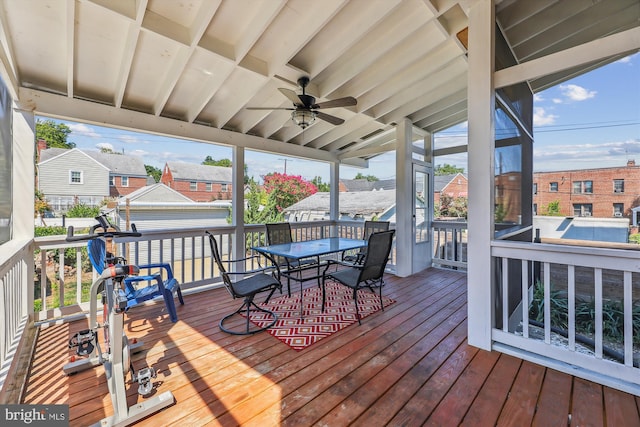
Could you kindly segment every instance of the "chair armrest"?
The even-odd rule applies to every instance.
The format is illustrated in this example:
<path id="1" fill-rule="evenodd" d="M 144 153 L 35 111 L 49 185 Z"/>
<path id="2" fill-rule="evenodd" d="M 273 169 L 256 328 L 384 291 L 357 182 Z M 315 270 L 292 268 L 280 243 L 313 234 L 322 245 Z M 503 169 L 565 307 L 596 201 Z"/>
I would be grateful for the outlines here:
<path id="1" fill-rule="evenodd" d="M 257 269 L 242 271 L 241 273 L 240 271 L 236 272 L 226 272 L 227 275 L 248 275 L 266 272 L 267 271 L 271 271 L 276 269 L 277 267 L 272 266 L 268 266 L 266 267 L 262 267 Z"/>
<path id="2" fill-rule="evenodd" d="M 327 264 L 330 266 L 333 264 L 352 268 L 361 269 L 363 268 L 362 265 L 355 264 L 353 263 L 340 260 L 327 260 Z"/>
<path id="3" fill-rule="evenodd" d="M 138 268 L 143 269 L 149 269 L 160 268 L 166 271 L 168 281 L 169 280 L 174 278 L 173 274 L 172 269 L 170 264 L 166 263 L 155 263 L 151 264 L 139 265 Z"/>

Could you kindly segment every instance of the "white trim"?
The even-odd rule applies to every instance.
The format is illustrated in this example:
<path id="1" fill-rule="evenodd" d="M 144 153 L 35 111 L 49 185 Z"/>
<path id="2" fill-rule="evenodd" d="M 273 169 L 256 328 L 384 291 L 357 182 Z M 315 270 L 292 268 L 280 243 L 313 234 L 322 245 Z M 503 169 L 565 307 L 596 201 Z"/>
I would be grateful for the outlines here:
<path id="1" fill-rule="evenodd" d="M 494 80 L 495 87 L 500 88 L 510 86 L 523 81 L 545 76 L 577 66 L 601 59 L 632 52 L 633 50 L 640 49 L 640 26 L 632 29 L 608 36 L 539 58 L 495 72 Z M 472 38 L 470 34 L 469 40 L 471 45 Z M 468 69 L 472 70 L 470 62 Z M 470 46 L 469 52 L 473 51 Z"/>
<path id="2" fill-rule="evenodd" d="M 72 185 L 82 185 L 84 182 L 83 178 L 84 178 L 82 170 L 75 170 L 71 169 L 67 172 L 69 172 L 69 184 Z M 74 180 L 74 176 L 75 172 L 79 174 L 79 182 L 75 182 Z"/>
<path id="3" fill-rule="evenodd" d="M 493 207 L 494 194 L 495 104 L 495 91 L 493 86 L 495 51 L 495 1 L 473 2 L 469 15 L 468 120 L 468 250 L 468 344 L 487 350 L 491 349 L 491 331 L 493 323 L 493 269 L 491 257 L 491 243 L 494 238 Z"/>

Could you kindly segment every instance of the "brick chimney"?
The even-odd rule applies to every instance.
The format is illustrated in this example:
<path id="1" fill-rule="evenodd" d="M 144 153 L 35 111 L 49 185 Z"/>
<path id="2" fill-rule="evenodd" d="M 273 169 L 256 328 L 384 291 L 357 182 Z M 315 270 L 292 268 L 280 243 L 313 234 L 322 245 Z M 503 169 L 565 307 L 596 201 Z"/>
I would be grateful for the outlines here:
<path id="1" fill-rule="evenodd" d="M 40 155 L 42 150 L 47 149 L 47 144 L 46 140 L 42 139 L 38 139 L 37 142 L 37 160 L 39 163 L 40 159 Z"/>
<path id="2" fill-rule="evenodd" d="M 635 160 L 632 159 L 627 161 L 627 167 L 632 167 L 636 166 Z"/>

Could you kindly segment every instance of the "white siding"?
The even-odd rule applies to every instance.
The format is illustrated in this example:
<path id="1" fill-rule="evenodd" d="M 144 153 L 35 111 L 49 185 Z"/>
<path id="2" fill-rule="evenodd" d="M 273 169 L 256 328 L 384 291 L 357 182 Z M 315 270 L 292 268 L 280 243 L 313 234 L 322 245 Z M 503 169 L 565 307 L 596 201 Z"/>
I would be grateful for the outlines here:
<path id="1" fill-rule="evenodd" d="M 39 188 L 42 193 L 49 197 L 56 196 L 78 196 L 109 197 L 109 171 L 101 165 L 81 152 L 72 150 L 65 154 L 52 159 L 39 165 L 38 178 Z M 69 184 L 70 170 L 82 172 L 82 184 Z"/>

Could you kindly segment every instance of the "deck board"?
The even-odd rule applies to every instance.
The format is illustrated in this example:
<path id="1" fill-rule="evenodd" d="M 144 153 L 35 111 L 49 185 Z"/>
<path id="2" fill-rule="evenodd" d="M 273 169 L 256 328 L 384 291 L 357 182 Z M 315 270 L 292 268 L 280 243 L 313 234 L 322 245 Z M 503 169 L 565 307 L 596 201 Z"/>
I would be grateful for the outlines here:
<path id="1" fill-rule="evenodd" d="M 364 319 L 361 326 L 354 324 L 298 353 L 265 332 L 246 337 L 226 335 L 217 327 L 220 318 L 240 305 L 220 289 L 185 296 L 186 305 L 177 307 L 179 321 L 174 324 L 169 321 L 163 305 L 151 303 L 131 310 L 125 317 L 127 336 L 144 341 L 143 351 L 132 356 L 133 367 L 152 366 L 157 370 L 157 393 L 172 391 L 177 403 L 136 424 L 140 426 L 176 425 L 191 426 L 353 425 L 358 426 L 387 425 L 566 425 L 569 418 L 574 425 L 638 425 L 640 421 L 636 397 L 499 353 L 480 350 L 467 344 L 466 276 L 462 273 L 439 269 L 430 270 L 405 278 L 389 276 L 383 293 L 396 303 Z M 40 328 L 24 403 L 69 403 L 72 426 L 90 425 L 113 413 L 102 366 L 65 377 L 61 369 L 70 354 L 67 343 L 74 333 L 87 327 L 86 320 Z M 128 405 L 144 401 L 136 392 L 137 386 L 133 384 L 127 388 Z"/>

